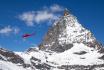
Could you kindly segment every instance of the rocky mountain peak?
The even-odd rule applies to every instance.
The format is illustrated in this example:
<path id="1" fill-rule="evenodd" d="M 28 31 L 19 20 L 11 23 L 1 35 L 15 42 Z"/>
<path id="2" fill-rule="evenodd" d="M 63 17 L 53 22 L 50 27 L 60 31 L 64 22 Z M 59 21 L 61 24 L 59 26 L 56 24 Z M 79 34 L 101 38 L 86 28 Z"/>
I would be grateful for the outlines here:
<path id="1" fill-rule="evenodd" d="M 66 7 L 64 11 L 64 16 L 65 16 L 69 15 L 69 11 Z"/>
<path id="2" fill-rule="evenodd" d="M 56 21 L 53 25 L 48 31 L 44 38 L 42 43 L 40 44 L 39 48 L 42 50 L 48 50 L 61 52 L 66 50 L 72 47 L 73 45 L 73 43 L 82 43 L 88 45 L 86 46 L 90 46 L 94 44 L 94 47 L 96 42 L 97 42 L 96 39 L 90 31 L 85 28 L 80 24 L 75 16 L 70 13 L 69 12 L 67 9 L 65 9 L 64 14 L 63 16 L 59 18 L 60 19 Z"/>

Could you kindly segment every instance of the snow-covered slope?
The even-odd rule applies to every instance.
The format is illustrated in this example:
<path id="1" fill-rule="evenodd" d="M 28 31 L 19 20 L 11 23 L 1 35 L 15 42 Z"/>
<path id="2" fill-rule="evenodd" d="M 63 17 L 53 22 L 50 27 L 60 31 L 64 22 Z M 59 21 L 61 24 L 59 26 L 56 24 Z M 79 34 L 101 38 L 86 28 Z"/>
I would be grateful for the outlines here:
<path id="1" fill-rule="evenodd" d="M 26 69 L 22 67 L 18 66 L 17 65 L 10 62 L 5 61 L 1 61 L 0 59 L 0 70 L 29 70 L 31 69 Z"/>
<path id="2" fill-rule="evenodd" d="M 104 64 L 104 60 L 100 59 L 98 59 L 104 55 L 104 54 L 99 53 L 96 49 L 88 47 L 81 43 L 82 44 L 76 43 L 75 43 L 73 47 L 70 49 L 60 53 L 58 53 L 51 51 L 45 52 L 47 51 L 42 51 L 38 49 L 35 49 L 38 51 L 20 52 L 15 52 L 15 54 L 20 56 L 24 61 L 25 64 L 30 66 L 25 67 L 19 63 L 17 64 L 12 62 L 6 61 L 4 61 L 0 60 L 0 68 L 4 70 L 14 70 L 15 67 L 15 70 L 35 70 L 33 69 L 42 70 L 40 69 L 47 70 L 59 70 L 63 69 L 64 70 L 68 68 L 70 70 L 72 69 L 70 68 L 75 69 L 77 68 L 75 67 L 69 67 L 72 66 L 82 66 L 80 67 L 84 69 L 82 70 L 86 70 L 86 67 L 89 70 L 91 66 L 92 68 L 95 64 L 96 66 L 92 69 L 98 70 L 99 67 L 101 67 L 101 69 L 104 68 L 102 65 Z M 62 66 L 68 66 L 64 68 L 60 68 L 62 67 L 64 67 Z M 80 68 L 79 70 L 81 70 Z M 96 68 L 98 69 L 95 69 Z"/>
<path id="3" fill-rule="evenodd" d="M 50 50 L 58 52 L 62 52 L 70 48 L 71 48 L 73 43 L 82 43 L 86 45 L 86 46 L 93 47 L 99 49 L 101 45 L 99 44 L 98 43 L 96 39 L 92 33 L 90 33 L 92 32 L 82 26 L 78 21 L 76 17 L 69 13 L 69 14 L 63 16 L 59 18 L 59 20 L 53 24 L 55 25 L 51 26 L 53 27 L 49 29 L 43 40 L 43 41 L 40 46 L 39 46 L 41 50 Z"/>
<path id="4" fill-rule="evenodd" d="M 95 40 L 94 36 L 92 34 L 89 30 L 86 29 L 80 24 L 79 23 L 75 16 L 74 16 L 70 14 L 66 16 L 64 16 L 62 17 L 60 22 L 58 22 L 62 24 L 63 23 L 65 27 L 65 28 L 59 36 L 59 37 L 58 41 L 59 39 L 59 44 L 62 44 L 66 43 L 66 44 L 70 43 L 83 42 L 91 42 Z"/>
<path id="5" fill-rule="evenodd" d="M 64 16 L 63 16 L 57 20 L 49 30 L 45 36 L 42 42 L 38 47 L 34 47 L 30 48 L 25 52 L 14 52 L 10 51 L 0 48 L 0 70 L 104 70 L 104 48 L 102 47 L 103 45 L 97 41 L 93 34 L 87 29 L 82 26 L 78 21 L 76 17 L 66 11 L 65 10 Z"/>
<path id="6" fill-rule="evenodd" d="M 93 48 L 88 47 L 81 43 L 82 44 L 79 44 L 75 43 L 73 47 L 71 49 L 64 52 L 63 53 L 55 54 L 48 58 L 49 61 L 52 62 L 53 62 L 59 65 L 88 65 L 99 64 L 103 64 L 104 62 L 103 60 L 97 59 L 103 55 L 103 54 L 98 53 L 98 51 Z"/>
<path id="7" fill-rule="evenodd" d="M 60 70 L 62 69 L 64 70 L 68 69 L 69 70 L 74 69 L 76 70 L 77 68 L 77 66 L 82 66 L 78 68 L 80 69 L 78 70 L 86 70 L 86 68 L 89 70 L 90 70 L 91 67 L 96 66 L 91 70 L 98 70 L 99 67 L 104 68 L 104 61 L 103 59 L 99 59 L 103 56 L 104 56 L 104 54 L 103 53 L 99 53 L 98 50 L 90 47 L 88 47 L 82 43 L 74 43 L 73 47 L 72 48 L 60 53 L 58 53 L 51 51 L 42 51 L 37 49 L 37 52 L 35 51 L 25 53 L 21 53 L 23 54 L 17 52 L 17 54 L 18 54 L 22 57 L 23 57 L 26 62 L 28 61 L 26 60 L 30 60 L 28 62 L 29 64 L 33 63 L 35 67 L 36 66 L 35 68 L 37 68 L 40 70 L 42 70 L 40 69 L 46 67 L 46 70 L 58 70 L 56 69 Z M 40 65 L 40 67 L 38 68 L 37 66 Z M 65 68 L 61 68 L 64 66 L 65 66 Z M 42 65 L 46 65 L 47 66 L 42 66 Z M 74 65 L 76 67 L 73 67 Z M 71 65 L 72 67 L 70 67 Z M 95 69 L 96 68 L 98 69 Z"/>

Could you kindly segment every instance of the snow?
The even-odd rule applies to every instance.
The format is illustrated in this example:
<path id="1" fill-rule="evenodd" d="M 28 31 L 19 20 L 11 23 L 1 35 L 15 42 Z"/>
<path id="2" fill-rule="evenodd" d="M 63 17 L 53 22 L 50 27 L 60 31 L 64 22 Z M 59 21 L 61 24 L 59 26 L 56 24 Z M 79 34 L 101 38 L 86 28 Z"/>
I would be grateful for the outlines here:
<path id="1" fill-rule="evenodd" d="M 0 57 L 4 59 L 5 60 L 7 60 L 7 58 L 0 54 Z"/>
<path id="2" fill-rule="evenodd" d="M 49 62 L 53 62 L 59 65 L 88 65 L 99 64 L 103 64 L 104 62 L 101 60 L 97 58 L 103 55 L 101 54 L 99 54 L 95 49 L 88 47 L 83 44 L 81 44 L 75 43 L 73 48 L 70 49 L 62 53 L 56 54 L 55 54 L 51 56 L 47 59 Z M 76 52 L 80 52 L 81 51 L 86 51 L 87 53 L 82 55 L 74 54 Z M 86 59 L 81 59 L 81 58 L 85 58 Z M 91 51 L 92 50 L 94 51 Z"/>
<path id="3" fill-rule="evenodd" d="M 59 66 L 64 65 L 90 65 L 99 64 L 103 64 L 104 62 L 103 60 L 97 59 L 103 55 L 104 54 L 97 53 L 99 52 L 95 49 L 90 47 L 88 47 L 82 43 L 73 43 L 74 46 L 72 48 L 65 51 L 61 53 L 58 53 L 52 52 L 50 56 L 49 54 L 51 53 L 39 50 L 37 51 L 39 52 L 34 51 L 33 53 L 33 51 L 28 53 L 29 52 L 25 53 L 21 52 L 23 53 L 16 53 L 18 54 L 24 59 L 25 63 L 30 64 L 31 64 L 30 59 L 32 57 L 34 57 L 42 61 L 40 62 L 42 63 L 46 63 L 53 66 L 61 65 Z M 75 54 L 76 52 L 79 53 L 83 51 L 87 52 L 81 55 Z M 47 61 L 49 62 L 46 62 Z"/>
<path id="4" fill-rule="evenodd" d="M 62 69 L 55 68 L 53 69 L 51 70 L 64 70 L 66 69 Z"/>
<path id="5" fill-rule="evenodd" d="M 66 16 L 64 16 L 61 20 L 60 22 L 59 20 L 60 24 L 64 23 L 66 27 L 62 32 L 63 33 L 59 35 L 59 39 L 58 39 L 60 44 L 63 45 L 64 43 L 69 44 L 70 43 L 83 42 L 91 42 L 95 40 L 95 38 L 91 33 L 91 32 L 83 27 L 78 21 L 75 16 L 74 16 L 70 14 Z M 65 19 L 66 22 L 65 23 L 63 22 Z"/>
<path id="6" fill-rule="evenodd" d="M 27 54 L 28 53 L 22 52 L 14 52 L 24 59 L 24 62 L 27 64 L 31 64 L 30 59 L 32 56 Z"/>
<path id="7" fill-rule="evenodd" d="M 41 62 L 46 62 L 46 58 L 45 60 L 47 54 L 48 55 L 50 54 L 44 51 L 38 50 L 38 52 L 35 52 L 35 51 L 24 53 L 26 52 L 14 52 L 19 55 L 23 58 L 25 63 L 27 64 L 31 64 L 30 58 L 31 59 L 33 57 L 34 57 L 41 60 Z"/>
<path id="8" fill-rule="evenodd" d="M 0 50 L 3 52 L 7 52 L 7 50 L 3 48 L 0 47 Z"/>
<path id="9" fill-rule="evenodd" d="M 18 66 L 17 65 L 10 62 L 2 61 L 0 59 L 0 70 L 29 70 L 31 69 L 26 69 L 22 67 Z"/>
<path id="10" fill-rule="evenodd" d="M 37 48 L 38 52 L 34 51 L 28 52 L 14 52 L 17 54 L 21 56 L 24 60 L 26 64 L 31 64 L 30 60 L 32 56 L 33 57 L 34 57 L 41 60 L 41 63 L 46 63 L 50 65 L 55 67 L 63 65 L 85 65 L 85 66 L 89 65 L 100 64 L 104 64 L 104 61 L 103 61 L 99 59 L 97 59 L 103 55 L 104 54 L 97 53 L 99 52 L 95 49 L 90 47 L 88 47 L 82 43 L 73 43 L 74 45 L 72 48 L 65 51 L 61 53 L 52 52 L 51 51 L 51 55 L 49 55 L 50 53 L 48 52 L 42 51 L 38 49 Z M 0 59 L 0 68 L 3 68 L 3 70 L 14 70 L 15 67 L 15 70 L 31 70 L 31 68 L 23 68 L 22 66 L 18 66 L 17 64 L 10 63 L 12 62 L 2 61 Z M 74 53 L 76 52 L 82 52 L 80 51 L 84 51 L 87 53 L 80 55 Z M 56 68 L 55 68 L 51 69 L 54 70 L 60 70 Z M 39 62 L 35 62 L 34 61 L 32 62 L 37 63 Z M 96 70 L 99 68 L 94 69 Z M 61 70 L 63 70 L 63 69 L 59 69 Z M 86 59 L 81 59 L 84 58 Z M 47 60 L 48 62 L 45 61 Z"/>
<path id="11" fill-rule="evenodd" d="M 45 45 L 43 46 L 49 47 L 47 46 L 51 46 L 56 42 L 51 42 L 51 44 Z"/>
<path id="12" fill-rule="evenodd" d="M 99 67 L 98 69 L 98 67 L 93 70 L 104 70 L 104 67 Z"/>

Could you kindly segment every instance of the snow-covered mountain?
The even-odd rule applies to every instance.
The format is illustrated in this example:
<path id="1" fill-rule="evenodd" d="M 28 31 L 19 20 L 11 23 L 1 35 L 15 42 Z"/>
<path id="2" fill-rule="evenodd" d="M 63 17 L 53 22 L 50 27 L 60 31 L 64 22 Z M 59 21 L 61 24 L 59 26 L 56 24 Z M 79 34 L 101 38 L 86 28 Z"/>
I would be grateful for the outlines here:
<path id="1" fill-rule="evenodd" d="M 66 11 L 64 14 L 64 16 L 62 16 L 59 20 L 55 22 L 52 28 L 50 28 L 43 41 L 41 45 L 40 44 L 40 49 L 43 50 L 50 50 L 60 52 L 66 51 L 64 50 L 71 48 L 73 45 L 73 43 L 82 43 L 88 46 L 89 47 L 94 47 L 98 49 L 99 49 L 101 45 L 100 46 L 100 42 L 99 44 L 96 39 L 90 31 L 86 29 L 80 24 L 79 23 L 76 17 L 69 13 L 68 13 L 67 12 L 68 12 L 66 9 Z M 66 15 L 65 14 L 65 13 L 66 13 L 68 14 Z"/>
<path id="2" fill-rule="evenodd" d="M 77 18 L 70 13 L 69 14 L 68 10 L 65 10 L 64 15 L 57 20 L 50 29 L 49 29 L 42 42 L 38 47 L 33 47 L 29 48 L 26 52 L 14 52 L 6 50 L 2 48 L 0 48 L 0 70 L 104 70 L 104 50 L 103 45 L 99 42 L 97 40 L 91 32 L 85 28 L 78 22 Z"/>

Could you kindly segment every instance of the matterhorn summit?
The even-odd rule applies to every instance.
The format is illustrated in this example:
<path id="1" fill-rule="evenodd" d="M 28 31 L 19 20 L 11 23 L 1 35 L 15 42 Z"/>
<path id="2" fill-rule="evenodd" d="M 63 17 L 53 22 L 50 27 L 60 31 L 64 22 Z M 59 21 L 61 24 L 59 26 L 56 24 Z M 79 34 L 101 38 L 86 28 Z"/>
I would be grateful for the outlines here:
<path id="1" fill-rule="evenodd" d="M 98 41 L 97 40 L 91 32 L 91 31 L 85 28 L 80 24 L 75 16 L 71 14 L 71 12 L 66 9 L 65 10 L 63 16 L 62 16 L 57 20 L 55 22 L 45 35 L 43 39 L 43 40 L 40 45 L 36 47 L 32 47 L 27 50 L 28 51 L 22 52 L 14 52 L 0 48 L 0 70 L 36 70 L 104 70 L 104 49 L 102 44 Z"/>
<path id="2" fill-rule="evenodd" d="M 42 44 L 40 45 L 40 49 L 45 50 L 43 49 L 48 50 L 46 49 L 58 52 L 62 52 L 66 50 L 67 49 L 71 48 L 72 47 L 74 43 L 82 43 L 88 46 L 89 47 L 97 47 L 95 48 L 101 47 L 97 44 L 95 46 L 95 43 L 97 43 L 96 38 L 95 38 L 91 32 L 83 27 L 78 21 L 76 17 L 71 14 L 67 9 L 65 9 L 64 14 L 63 16 L 59 18 L 59 20 L 55 23 L 54 24 L 52 28 L 50 28 L 44 39 Z"/>

